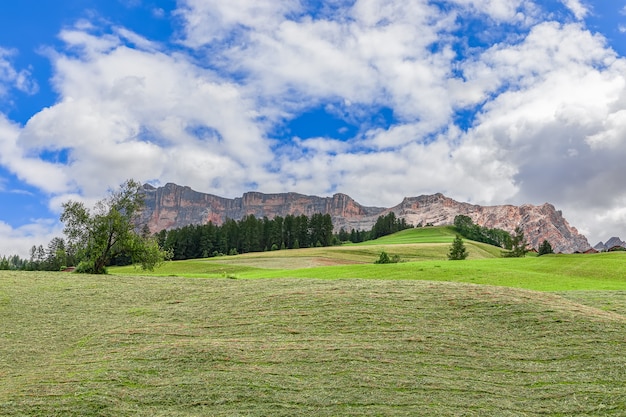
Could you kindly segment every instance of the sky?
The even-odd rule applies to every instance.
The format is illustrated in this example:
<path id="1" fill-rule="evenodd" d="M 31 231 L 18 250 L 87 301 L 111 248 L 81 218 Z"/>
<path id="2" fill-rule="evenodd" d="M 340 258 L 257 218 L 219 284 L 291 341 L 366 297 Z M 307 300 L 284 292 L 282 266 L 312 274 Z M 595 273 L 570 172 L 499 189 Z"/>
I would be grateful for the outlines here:
<path id="1" fill-rule="evenodd" d="M 59 219 L 64 201 L 77 200 L 91 205 L 129 178 L 159 186 L 171 182 L 232 199 L 248 191 L 297 193 L 325 196 L 344 192 L 365 206 L 395 206 L 405 197 L 442 193 L 459 201 L 485 205 L 551 203 L 594 245 L 615 235 L 626 239 L 626 9 L 626 0 L 205 0 L 23 0 L 0 4 L 0 255 L 28 255 L 29 249 L 63 234 Z"/>

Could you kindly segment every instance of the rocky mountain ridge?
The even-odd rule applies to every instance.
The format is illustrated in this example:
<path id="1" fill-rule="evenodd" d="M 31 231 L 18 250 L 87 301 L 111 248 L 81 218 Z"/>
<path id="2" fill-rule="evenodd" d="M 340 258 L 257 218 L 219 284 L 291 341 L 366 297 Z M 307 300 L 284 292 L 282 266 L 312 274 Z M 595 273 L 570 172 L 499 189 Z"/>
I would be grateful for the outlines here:
<path id="1" fill-rule="evenodd" d="M 330 214 L 336 231 L 343 229 L 370 230 L 378 218 L 392 212 L 398 217 L 406 219 L 407 223 L 415 225 L 421 224 L 446 225 L 452 224 L 455 216 L 461 214 L 469 216 L 477 224 L 491 228 L 500 228 L 510 232 L 520 225 L 531 248 L 537 248 L 544 239 L 548 240 L 556 252 L 570 253 L 587 251 L 591 248 L 585 236 L 579 234 L 551 204 L 514 206 L 510 205 L 482 206 L 459 202 L 439 194 L 408 197 L 396 206 L 389 208 L 363 206 L 345 194 L 336 194 L 331 197 L 308 196 L 296 193 L 265 194 L 258 192 L 249 192 L 238 198 L 230 199 L 195 191 L 188 187 L 169 183 L 162 187 L 144 186 L 145 198 L 145 207 L 141 215 L 140 222 L 148 225 L 151 232 L 173 229 L 194 224 L 204 224 L 210 222 L 221 224 L 228 219 L 238 220 L 250 214 L 258 218 L 293 215 Z"/>
<path id="2" fill-rule="evenodd" d="M 611 237 L 606 243 L 600 242 L 594 246 L 594 249 L 600 252 L 603 252 L 611 250 L 615 250 L 621 248 L 626 249 L 626 241 L 622 241 L 620 237 Z"/>

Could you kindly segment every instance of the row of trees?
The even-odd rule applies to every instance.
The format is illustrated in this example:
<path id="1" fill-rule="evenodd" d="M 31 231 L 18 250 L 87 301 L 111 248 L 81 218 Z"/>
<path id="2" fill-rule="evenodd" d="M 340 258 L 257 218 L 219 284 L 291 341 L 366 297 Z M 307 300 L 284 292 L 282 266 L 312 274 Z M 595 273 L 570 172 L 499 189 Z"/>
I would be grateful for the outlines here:
<path id="1" fill-rule="evenodd" d="M 238 221 L 230 219 L 220 226 L 210 223 L 202 225 L 191 225 L 167 231 L 163 230 L 156 235 L 160 247 L 171 253 L 173 259 L 178 260 L 211 257 L 221 255 L 288 249 L 329 246 L 345 242 L 358 243 L 374 239 L 413 227 L 406 223 L 406 219 L 399 219 L 393 212 L 384 216 L 380 216 L 371 230 L 367 231 L 352 229 L 350 233 L 342 229 L 334 236 L 332 219 L 329 214 L 299 215 L 276 216 L 272 220 L 266 217 L 257 218 L 253 215 L 249 215 Z"/>
<path id="2" fill-rule="evenodd" d="M 238 221 L 230 219 L 220 226 L 210 223 L 202 225 L 191 225 L 168 231 L 163 230 L 156 235 L 157 241 L 162 249 L 172 254 L 173 259 L 177 260 L 210 257 L 222 255 L 285 249 L 292 249 L 323 246 L 329 246 L 336 243 L 333 233 L 332 217 L 328 214 L 315 214 L 310 217 L 303 215 L 297 216 L 289 215 L 285 217 L 277 216 L 271 220 L 266 217 L 259 219 L 253 215 L 249 215 Z"/>
<path id="3" fill-rule="evenodd" d="M 408 224 L 404 218 L 397 218 L 395 213 L 391 212 L 384 216 L 379 216 L 372 229 L 368 231 L 352 229 L 350 233 L 349 233 L 342 227 L 336 237 L 338 241 L 343 242 L 361 243 L 362 242 L 375 239 L 414 227 L 413 225 Z"/>
<path id="4" fill-rule="evenodd" d="M 475 224 L 469 216 L 461 215 L 457 215 L 454 220 L 454 224 L 459 234 L 468 239 L 496 246 L 507 249 L 511 249 L 512 245 L 512 238 L 510 234 L 504 230 L 496 228 L 489 228 Z"/>
<path id="5" fill-rule="evenodd" d="M 0 258 L 0 270 L 19 270 L 42 271 L 57 271 L 63 268 L 67 265 L 72 265 L 74 261 L 73 257 L 67 250 L 64 239 L 55 236 L 49 243 L 46 248 L 42 245 L 36 246 L 32 246 L 30 250 L 30 256 L 27 260 L 16 255 Z"/>
<path id="6" fill-rule="evenodd" d="M 522 228 L 518 226 L 512 235 L 504 230 L 496 228 L 488 228 L 474 224 L 470 217 L 463 215 L 457 215 L 453 221 L 458 233 L 468 239 L 493 245 L 506 249 L 502 254 L 503 257 L 524 257 L 529 250 Z M 449 259 L 465 259 L 460 257 L 462 242 L 459 242 L 461 238 L 457 236 L 449 255 Z M 540 248 L 540 255 L 549 253 L 553 253 L 549 243 L 545 239 Z"/>

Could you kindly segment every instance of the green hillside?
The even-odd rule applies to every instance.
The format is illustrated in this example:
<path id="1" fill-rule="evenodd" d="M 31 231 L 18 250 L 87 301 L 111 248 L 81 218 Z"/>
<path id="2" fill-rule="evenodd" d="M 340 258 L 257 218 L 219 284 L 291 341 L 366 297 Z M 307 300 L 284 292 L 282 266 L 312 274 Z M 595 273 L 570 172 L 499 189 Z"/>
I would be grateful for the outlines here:
<path id="1" fill-rule="evenodd" d="M 303 278 L 326 279 L 355 278 L 409 280 L 451 281 L 512 287 L 546 291 L 575 290 L 626 290 L 626 253 L 609 253 L 590 255 L 552 255 L 539 257 L 533 256 L 517 259 L 501 258 L 501 249 L 490 245 L 466 240 L 465 244 L 470 254 L 469 259 L 464 261 L 447 261 L 447 254 L 455 235 L 453 227 L 427 227 L 407 230 L 375 240 L 355 245 L 344 245 L 335 247 L 274 251 L 187 261 L 168 262 L 150 275 L 214 278 L 226 277 L 237 278 Z M 399 257 L 403 262 L 387 265 L 373 265 L 382 250 Z M 131 267 L 111 268 L 111 273 L 123 275 L 128 274 L 145 275 L 144 271 Z"/>
<path id="2" fill-rule="evenodd" d="M 112 276 L 0 271 L 0 416 L 160 416 L 427 415 L 437 416 L 598 415 L 626 415 L 626 358 L 623 354 L 626 329 L 626 252 L 591 255 L 554 255 L 513 259 L 500 257 L 500 248 L 465 240 L 470 260 L 449 262 L 446 256 L 455 234 L 451 227 L 411 229 L 358 245 L 277 251 L 166 263 L 150 276 L 134 267 L 111 268 Z M 402 259 L 398 264 L 373 264 L 383 250 Z"/>
<path id="3" fill-rule="evenodd" d="M 363 242 L 359 245 L 394 244 L 404 244 L 427 243 L 451 243 L 456 235 L 455 230 L 453 226 L 438 226 L 436 227 L 424 227 L 408 229 L 370 241 Z"/>
<path id="4" fill-rule="evenodd" d="M 458 416 L 581 415 L 623 416 L 626 412 L 626 357 L 623 350 L 626 331 L 626 292 L 568 292 L 561 295 L 498 287 L 433 281 L 274 279 L 252 280 L 98 276 L 51 273 L 0 272 L 0 415 L 5 416 L 286 416 L 393 415 Z"/>

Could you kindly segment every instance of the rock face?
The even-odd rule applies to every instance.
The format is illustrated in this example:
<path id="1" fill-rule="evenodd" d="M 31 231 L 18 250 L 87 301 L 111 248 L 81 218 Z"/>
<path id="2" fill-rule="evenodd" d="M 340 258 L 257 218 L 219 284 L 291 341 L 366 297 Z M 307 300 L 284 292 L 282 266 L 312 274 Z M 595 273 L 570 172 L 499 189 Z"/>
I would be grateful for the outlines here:
<path id="1" fill-rule="evenodd" d="M 596 245 L 593 247 L 598 251 L 603 252 L 605 251 L 614 250 L 617 248 L 626 248 L 626 241 L 622 241 L 619 237 L 611 237 L 606 243 L 600 242 Z"/>
<path id="2" fill-rule="evenodd" d="M 210 221 L 219 225 L 229 219 L 239 220 L 248 215 L 253 215 L 258 218 L 293 215 L 297 216 L 302 215 L 311 216 L 317 213 L 330 214 L 334 224 L 338 229 L 348 221 L 352 229 L 370 229 L 378 216 L 385 208 L 364 207 L 345 194 L 336 194 L 331 197 L 308 196 L 295 193 L 267 194 L 256 192 L 245 193 L 241 198 L 229 199 L 194 191 L 190 188 L 169 183 L 162 187 L 157 188 L 144 184 L 145 198 L 145 207 L 139 223 L 148 225 L 151 232 L 157 232 L 164 229 L 168 230 L 194 224 L 204 224 Z"/>
<path id="3" fill-rule="evenodd" d="M 540 206 L 528 205 L 516 206 L 510 205 L 488 206 L 474 205 L 455 201 L 440 194 L 435 195 L 405 198 L 401 204 L 388 210 L 393 212 L 399 217 L 405 218 L 408 223 L 441 225 L 452 224 L 455 216 L 461 214 L 470 217 L 475 223 L 485 227 L 502 229 L 511 233 L 520 225 L 531 248 L 537 249 L 544 239 L 549 241 L 554 251 L 563 253 L 584 252 L 591 248 L 585 236 L 579 234 L 575 228 L 571 227 L 563 216 L 561 211 L 557 211 L 553 205 L 547 203 Z"/>
<path id="4" fill-rule="evenodd" d="M 139 222 L 147 224 L 151 232 L 179 228 L 187 225 L 209 223 L 221 224 L 227 219 L 237 220 L 251 214 L 258 218 L 293 215 L 312 215 L 316 213 L 330 214 L 337 232 L 342 227 L 348 231 L 352 229 L 363 230 L 371 229 L 379 216 L 393 212 L 397 217 L 406 219 L 407 223 L 415 225 L 421 224 L 448 225 L 453 223 L 455 216 L 461 214 L 469 216 L 477 224 L 490 228 L 499 228 L 511 232 L 520 225 L 531 248 L 538 248 L 544 239 L 548 240 L 555 251 L 564 253 L 583 252 L 591 248 L 586 238 L 577 232 L 551 204 L 514 206 L 510 205 L 492 206 L 481 206 L 458 202 L 439 194 L 406 198 L 398 205 L 391 208 L 369 207 L 361 205 L 345 194 L 336 194 L 331 197 L 308 196 L 295 193 L 265 194 L 257 192 L 246 192 L 241 198 L 229 199 L 194 191 L 190 188 L 171 184 L 156 188 L 149 185 L 144 186 L 146 205 Z"/>

